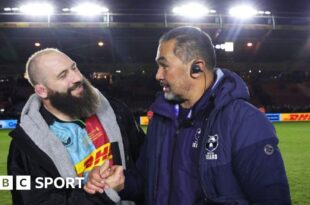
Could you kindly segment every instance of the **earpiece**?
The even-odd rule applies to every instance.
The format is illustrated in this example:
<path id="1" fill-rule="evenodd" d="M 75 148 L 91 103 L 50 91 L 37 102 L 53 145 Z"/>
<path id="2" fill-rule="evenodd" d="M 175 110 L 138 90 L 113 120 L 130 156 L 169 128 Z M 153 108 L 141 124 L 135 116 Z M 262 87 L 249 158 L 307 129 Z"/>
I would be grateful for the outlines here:
<path id="1" fill-rule="evenodd" d="M 201 69 L 197 64 L 193 64 L 191 68 L 191 71 L 190 72 L 192 77 L 192 74 L 195 74 L 203 71 Z"/>

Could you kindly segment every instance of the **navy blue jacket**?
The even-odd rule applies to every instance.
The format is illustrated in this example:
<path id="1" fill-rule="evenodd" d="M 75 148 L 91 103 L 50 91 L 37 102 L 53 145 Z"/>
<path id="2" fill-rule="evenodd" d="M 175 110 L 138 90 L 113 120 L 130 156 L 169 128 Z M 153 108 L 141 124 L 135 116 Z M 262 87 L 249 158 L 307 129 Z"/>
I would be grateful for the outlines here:
<path id="1" fill-rule="evenodd" d="M 217 69 L 217 81 L 212 90 L 208 89 L 192 109 L 192 115 L 186 123 L 179 122 L 175 113 L 175 105 L 171 102 L 166 101 L 162 95 L 158 97 L 151 108 L 154 114 L 149 126 L 146 140 L 135 170 L 127 170 L 126 175 L 125 189 L 122 196 L 132 198 L 140 198 L 143 194 L 147 205 L 154 205 L 173 204 L 177 205 L 202 204 L 233 204 L 244 205 L 248 204 L 267 205 L 283 205 L 291 203 L 288 183 L 281 155 L 277 146 L 278 142 L 274 128 L 267 118 L 253 106 L 247 102 L 249 95 L 246 85 L 238 75 L 225 69 Z"/>

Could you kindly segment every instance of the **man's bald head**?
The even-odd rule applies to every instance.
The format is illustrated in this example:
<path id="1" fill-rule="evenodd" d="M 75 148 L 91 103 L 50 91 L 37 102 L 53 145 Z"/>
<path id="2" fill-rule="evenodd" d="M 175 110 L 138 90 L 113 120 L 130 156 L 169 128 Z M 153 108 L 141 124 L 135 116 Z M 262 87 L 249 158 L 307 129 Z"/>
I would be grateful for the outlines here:
<path id="1" fill-rule="evenodd" d="M 44 81 L 44 76 L 42 75 L 42 71 L 40 71 L 42 68 L 41 64 L 39 62 L 42 57 L 52 53 L 56 53 L 63 54 L 62 52 L 55 48 L 47 48 L 36 52 L 32 55 L 29 58 L 26 64 L 26 75 L 30 84 L 33 86 Z"/>

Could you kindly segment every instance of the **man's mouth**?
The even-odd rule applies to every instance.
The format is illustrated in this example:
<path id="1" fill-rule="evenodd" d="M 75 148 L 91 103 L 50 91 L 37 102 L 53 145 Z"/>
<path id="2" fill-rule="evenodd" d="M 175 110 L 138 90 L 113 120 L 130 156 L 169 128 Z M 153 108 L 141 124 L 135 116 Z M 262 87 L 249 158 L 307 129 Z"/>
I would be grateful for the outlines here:
<path id="1" fill-rule="evenodd" d="M 169 92 L 170 90 L 170 88 L 168 84 L 162 81 L 160 82 L 160 86 L 164 87 L 163 88 L 164 93 L 165 92 Z"/>
<path id="2" fill-rule="evenodd" d="M 163 86 L 163 91 L 165 92 L 169 92 L 170 91 L 170 87 L 166 85 Z"/>
<path id="3" fill-rule="evenodd" d="M 68 89 L 71 91 L 77 88 L 82 86 L 82 82 L 79 82 L 74 84 Z"/>
<path id="4" fill-rule="evenodd" d="M 69 88 L 69 92 L 76 91 L 79 93 L 80 92 L 83 90 L 83 83 L 79 83 L 75 84 L 71 87 Z"/>

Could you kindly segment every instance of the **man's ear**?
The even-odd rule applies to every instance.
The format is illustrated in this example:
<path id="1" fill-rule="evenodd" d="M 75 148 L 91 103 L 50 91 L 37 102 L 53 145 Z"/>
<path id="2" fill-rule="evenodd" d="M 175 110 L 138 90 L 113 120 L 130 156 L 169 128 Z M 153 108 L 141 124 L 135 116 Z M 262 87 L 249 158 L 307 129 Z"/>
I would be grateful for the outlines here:
<path id="1" fill-rule="evenodd" d="M 205 75 L 204 72 L 206 69 L 205 61 L 200 59 L 198 59 L 194 61 L 193 62 L 190 69 L 191 69 L 190 72 L 191 77 L 195 79 L 199 77 L 201 75 Z"/>
<path id="2" fill-rule="evenodd" d="M 40 84 L 36 84 L 34 87 L 34 90 L 36 94 L 40 97 L 44 99 L 47 98 L 48 95 L 47 90 L 47 89 L 44 85 Z"/>

